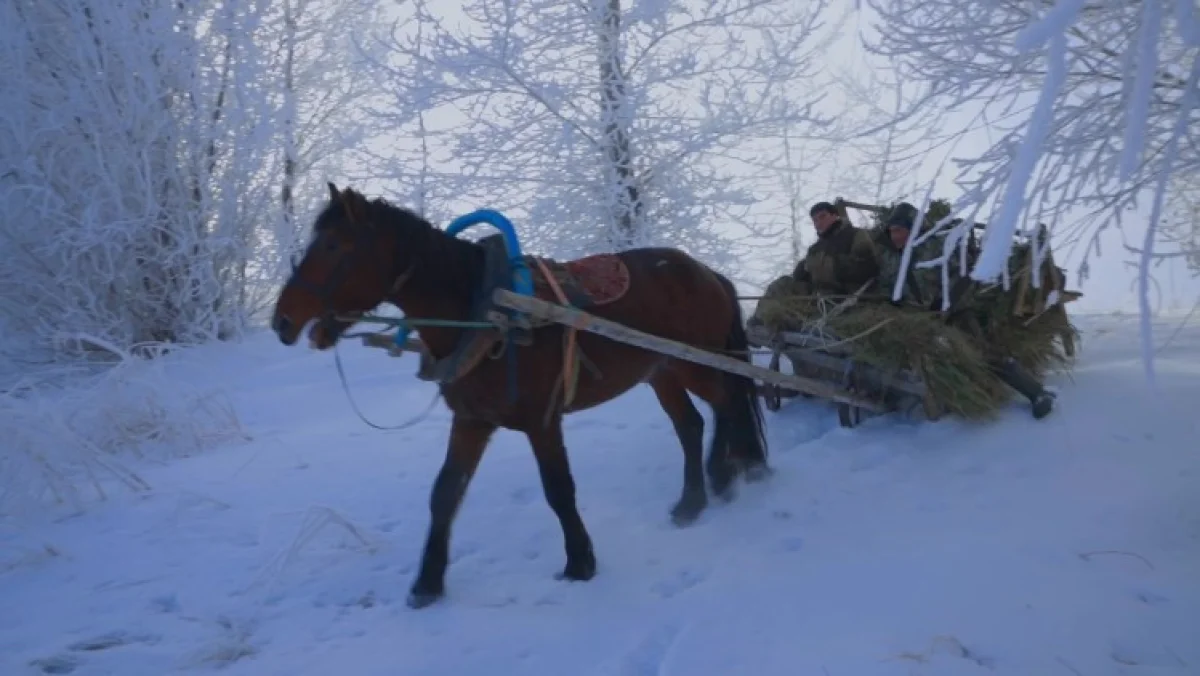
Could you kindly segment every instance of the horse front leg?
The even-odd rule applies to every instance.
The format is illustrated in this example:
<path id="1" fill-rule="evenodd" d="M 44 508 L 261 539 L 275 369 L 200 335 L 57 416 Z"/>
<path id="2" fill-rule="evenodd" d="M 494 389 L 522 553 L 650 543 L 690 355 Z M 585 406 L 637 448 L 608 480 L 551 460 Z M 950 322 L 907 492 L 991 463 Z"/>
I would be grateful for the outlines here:
<path id="1" fill-rule="evenodd" d="M 457 415 L 453 419 L 446 458 L 434 483 L 430 498 L 431 521 L 417 579 L 411 587 L 408 603 L 411 608 L 423 608 L 433 603 L 443 596 L 451 529 L 456 514 L 465 494 L 467 487 L 496 428 L 494 424 Z"/>
<path id="2" fill-rule="evenodd" d="M 582 582 L 593 578 L 596 571 L 596 561 L 590 537 L 577 510 L 574 484 L 562 435 L 561 418 L 556 418 L 543 427 L 539 425 L 526 432 L 537 462 L 546 500 L 558 518 L 563 532 L 567 561 L 564 569 L 557 578 Z"/>

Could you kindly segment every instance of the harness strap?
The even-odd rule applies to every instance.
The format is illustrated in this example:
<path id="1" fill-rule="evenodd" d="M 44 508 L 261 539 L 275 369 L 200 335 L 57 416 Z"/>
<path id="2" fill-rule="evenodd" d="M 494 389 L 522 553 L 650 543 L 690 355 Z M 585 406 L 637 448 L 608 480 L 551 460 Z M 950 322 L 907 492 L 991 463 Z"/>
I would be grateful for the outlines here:
<path id="1" fill-rule="evenodd" d="M 420 378 L 446 385 L 463 376 L 477 365 L 488 353 L 496 342 L 511 334 L 499 327 L 464 329 L 450 354 L 438 359 L 428 354 L 428 363 L 422 364 Z M 510 276 L 508 260 L 503 248 L 502 241 L 498 235 L 479 240 L 485 251 L 485 264 L 480 288 L 475 290 L 469 310 L 469 319 L 482 321 L 491 305 L 490 291 Z M 505 342 L 511 351 L 511 339 Z"/>
<path id="2" fill-rule="evenodd" d="M 564 360 L 561 378 L 563 396 L 562 407 L 565 411 L 574 400 L 578 383 L 579 363 L 576 357 L 578 329 L 573 326 L 566 326 L 564 337 Z M 565 306 L 571 307 L 572 305 L 551 271 L 541 258 L 534 258 L 536 263 L 544 278 L 559 302 Z M 552 394 L 547 417 L 549 417 L 549 410 L 553 410 L 555 395 Z"/>

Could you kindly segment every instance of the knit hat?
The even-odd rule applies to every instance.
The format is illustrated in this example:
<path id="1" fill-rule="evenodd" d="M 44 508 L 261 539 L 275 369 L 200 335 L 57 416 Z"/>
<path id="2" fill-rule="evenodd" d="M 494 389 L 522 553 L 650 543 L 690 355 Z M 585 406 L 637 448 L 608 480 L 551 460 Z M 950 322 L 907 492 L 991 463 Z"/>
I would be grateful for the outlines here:
<path id="1" fill-rule="evenodd" d="M 829 202 L 822 201 L 815 204 L 810 208 L 810 217 L 815 217 L 818 212 L 827 212 L 835 215 L 839 215 L 837 209 Z"/>
<path id="2" fill-rule="evenodd" d="M 918 211 L 912 204 L 905 202 L 901 202 L 891 212 L 886 222 L 887 227 L 899 227 L 912 230 Z"/>

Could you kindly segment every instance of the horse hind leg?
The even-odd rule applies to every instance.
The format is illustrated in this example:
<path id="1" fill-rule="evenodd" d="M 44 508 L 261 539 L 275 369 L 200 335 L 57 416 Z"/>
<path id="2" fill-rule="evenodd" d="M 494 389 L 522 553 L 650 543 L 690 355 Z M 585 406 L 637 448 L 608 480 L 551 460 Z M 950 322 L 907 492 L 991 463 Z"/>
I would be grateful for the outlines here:
<path id="1" fill-rule="evenodd" d="M 754 482 L 766 477 L 770 473 L 766 458 L 766 448 L 760 404 L 753 382 L 740 376 L 724 373 L 711 368 L 688 363 L 675 362 L 673 369 L 687 389 L 712 407 L 715 427 L 705 468 L 713 494 L 727 501 L 733 498 L 733 484 L 738 474 L 744 472 L 747 481 Z"/>
<path id="2" fill-rule="evenodd" d="M 722 440 L 728 445 L 727 454 L 745 473 L 746 481 L 757 481 L 768 477 L 771 468 L 767 465 L 767 442 L 766 423 L 763 419 L 762 406 L 754 379 L 726 372 L 708 369 L 714 375 L 719 393 L 715 400 L 709 400 L 718 415 L 718 431 L 722 420 L 726 420 L 727 428 Z M 738 293 L 732 282 L 719 274 L 713 273 L 724 288 L 730 309 L 731 321 L 725 337 L 725 350 L 750 365 L 750 343 L 742 318 L 742 307 L 738 303 Z"/>
<path id="3" fill-rule="evenodd" d="M 711 406 L 714 419 L 714 431 L 706 460 L 701 467 L 702 422 L 698 425 L 694 457 L 695 467 L 693 480 L 703 486 L 702 472 L 707 474 L 711 491 L 716 497 L 727 501 L 733 498 L 732 489 L 738 468 L 731 460 L 731 441 L 735 437 L 733 420 L 727 409 L 726 396 L 721 383 L 721 373 L 708 367 L 681 361 L 672 361 L 668 369 L 678 384 Z M 702 421 L 700 414 L 685 395 L 689 408 Z M 685 459 L 688 454 L 685 448 Z"/>
<path id="4" fill-rule="evenodd" d="M 664 369 L 658 372 L 649 382 L 661 406 L 671 420 L 684 454 L 684 477 L 681 497 L 671 511 L 673 523 L 681 527 L 693 523 L 707 506 L 707 494 L 704 481 L 703 456 L 703 439 L 704 419 L 692 402 L 686 389 L 671 371 Z"/>
<path id="5" fill-rule="evenodd" d="M 772 473 L 767 461 L 767 445 L 761 404 L 754 381 L 746 377 L 729 373 L 722 373 L 725 401 L 719 419 L 727 425 L 727 434 L 723 436 L 727 445 L 729 458 L 743 473 L 747 482 L 754 483 L 764 479 Z"/>
<path id="6" fill-rule="evenodd" d="M 744 376 L 721 371 L 722 408 L 729 419 L 730 427 L 727 441 L 730 446 L 729 453 L 741 466 L 749 482 L 760 481 L 771 473 L 767 460 L 768 451 L 762 407 L 754 380 Z M 750 347 L 737 298 L 736 290 L 728 279 L 717 274 L 730 300 L 732 319 L 725 341 L 725 350 L 748 364 L 752 363 Z"/>

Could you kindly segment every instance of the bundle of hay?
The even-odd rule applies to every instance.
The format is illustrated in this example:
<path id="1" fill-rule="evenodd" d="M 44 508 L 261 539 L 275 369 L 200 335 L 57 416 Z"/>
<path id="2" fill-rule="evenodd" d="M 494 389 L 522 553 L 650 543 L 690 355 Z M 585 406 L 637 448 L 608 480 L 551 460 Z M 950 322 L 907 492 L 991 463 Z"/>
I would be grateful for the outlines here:
<path id="1" fill-rule="evenodd" d="M 1008 399 L 1010 394 L 988 367 L 986 356 L 973 338 L 957 328 L 947 325 L 938 314 L 864 300 L 839 308 L 828 300 L 802 295 L 778 295 L 761 300 L 755 316 L 769 329 L 801 332 L 824 340 L 830 352 L 845 354 L 858 361 L 892 373 L 902 370 L 912 371 L 922 378 L 932 398 L 947 411 L 969 419 L 990 418 Z"/>
<path id="2" fill-rule="evenodd" d="M 1027 317 L 1014 313 L 1015 301 L 1011 292 L 1004 292 L 1001 287 L 995 286 L 980 292 L 974 297 L 970 308 L 965 310 L 971 315 L 965 319 L 965 329 L 979 336 L 989 355 L 996 358 L 1010 356 L 1017 360 L 1023 367 L 1040 379 L 1051 373 L 1069 371 L 1074 361 L 1074 345 L 1081 339 L 1078 330 L 1071 322 L 1064 306 L 1060 303 L 1035 316 Z"/>
<path id="3" fill-rule="evenodd" d="M 1061 297 L 1054 305 L 1049 305 L 1051 287 L 1062 286 L 1062 273 L 1048 255 L 1041 265 L 1041 289 L 1031 288 L 1031 242 L 1016 242 L 1008 262 L 1008 270 L 1012 285 L 1006 292 L 999 283 L 978 288 L 962 304 L 962 313 L 951 321 L 978 337 L 993 358 L 1011 356 L 1039 379 L 1052 372 L 1069 370 L 1074 360 L 1075 345 L 1081 339 L 1078 330 L 1071 322 Z M 971 262 L 977 252 L 972 251 Z"/>

